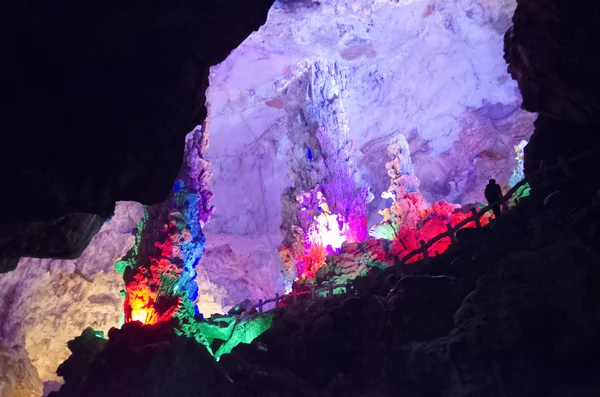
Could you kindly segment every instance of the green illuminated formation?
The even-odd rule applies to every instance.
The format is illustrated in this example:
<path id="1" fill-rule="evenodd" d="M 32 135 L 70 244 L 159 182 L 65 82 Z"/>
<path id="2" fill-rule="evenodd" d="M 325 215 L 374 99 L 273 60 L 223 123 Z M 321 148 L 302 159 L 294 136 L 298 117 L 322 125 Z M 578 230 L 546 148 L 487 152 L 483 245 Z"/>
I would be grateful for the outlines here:
<path id="1" fill-rule="evenodd" d="M 145 227 L 148 220 L 148 213 L 145 205 L 144 207 L 144 214 L 137 226 L 136 237 L 136 241 L 134 245 L 128 253 L 126 257 L 122 260 L 117 261 L 114 265 L 116 270 L 122 275 L 128 267 L 133 268 L 135 264 L 135 258 L 137 258 L 142 237 L 142 232 Z"/>
<path id="2" fill-rule="evenodd" d="M 191 315 L 191 311 L 193 304 L 187 308 L 181 306 L 175 316 L 179 322 L 179 327 L 174 330 L 177 335 L 184 336 L 195 339 L 199 343 L 203 344 L 212 356 L 213 355 L 218 361 L 222 355 L 230 353 L 239 343 L 251 343 L 255 338 L 259 336 L 271 327 L 272 323 L 272 315 L 268 313 L 258 316 L 242 320 L 235 317 L 215 317 L 208 320 L 199 321 Z M 187 305 L 183 302 L 183 306 Z"/>
<path id="3" fill-rule="evenodd" d="M 205 347 L 211 355 L 217 359 L 228 353 L 239 343 L 249 343 L 272 325 L 271 315 L 242 319 L 238 317 L 214 317 L 205 321 L 194 303 L 198 294 L 195 268 L 204 251 L 205 238 L 202 232 L 202 227 L 214 209 L 209 203 L 212 194 L 205 184 L 210 175 L 210 166 L 201 156 L 209 143 L 201 128 L 197 128 L 186 139 L 186 160 L 179 177 L 174 183 L 172 193 L 168 200 L 158 206 L 144 207 L 144 216 L 138 224 L 135 244 L 124 259 L 114 264 L 117 271 L 124 276 L 126 284 L 123 323 L 140 322 L 145 325 L 153 325 L 170 328 L 176 335 L 192 339 Z"/>
<path id="4" fill-rule="evenodd" d="M 518 188 L 511 198 L 508 205 L 511 209 L 512 208 L 518 204 L 520 200 L 524 198 L 529 196 L 531 191 L 531 188 L 528 182 Z"/>
<path id="5" fill-rule="evenodd" d="M 232 333 L 229 338 L 224 342 L 214 354 L 214 356 L 218 361 L 221 356 L 230 353 L 238 344 L 243 343 L 249 344 L 256 338 L 266 331 L 271 327 L 273 319 L 271 314 L 267 313 L 260 316 L 239 322 L 236 323 Z"/>
<path id="6" fill-rule="evenodd" d="M 193 302 L 187 299 L 183 299 L 180 303 L 179 307 L 174 317 L 179 323 L 175 330 L 176 335 L 184 336 L 195 339 L 199 343 L 203 344 L 212 355 L 213 353 L 210 345 L 209 338 L 205 337 L 205 332 L 202 326 L 203 321 L 196 319 L 196 308 Z"/>

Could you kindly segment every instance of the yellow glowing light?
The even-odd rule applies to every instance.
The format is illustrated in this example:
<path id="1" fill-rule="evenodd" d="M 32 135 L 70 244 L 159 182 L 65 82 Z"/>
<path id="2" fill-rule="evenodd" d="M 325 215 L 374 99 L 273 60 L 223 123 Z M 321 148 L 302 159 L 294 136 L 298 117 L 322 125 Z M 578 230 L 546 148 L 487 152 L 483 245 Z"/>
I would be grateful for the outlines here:
<path id="1" fill-rule="evenodd" d="M 132 321 L 139 321 L 145 325 L 148 318 L 148 311 L 145 309 L 140 309 L 138 310 L 133 310 L 132 313 Z"/>

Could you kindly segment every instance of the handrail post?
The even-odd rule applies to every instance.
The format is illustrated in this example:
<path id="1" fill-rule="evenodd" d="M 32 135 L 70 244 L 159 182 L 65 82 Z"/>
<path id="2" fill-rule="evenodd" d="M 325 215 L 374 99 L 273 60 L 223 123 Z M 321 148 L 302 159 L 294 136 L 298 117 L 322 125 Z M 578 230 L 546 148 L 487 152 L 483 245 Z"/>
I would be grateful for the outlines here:
<path id="1" fill-rule="evenodd" d="M 332 297 L 333 295 L 333 283 L 330 279 L 330 281 L 328 281 L 328 286 L 329 296 Z"/>
<path id="2" fill-rule="evenodd" d="M 279 293 L 276 293 L 275 296 L 275 306 L 276 308 L 279 306 L 279 302 L 280 296 L 279 298 Z"/>
<path id="3" fill-rule="evenodd" d="M 297 302 L 297 295 L 296 291 L 294 291 L 292 292 L 293 300 L 293 304 L 296 304 Z"/>
<path id="4" fill-rule="evenodd" d="M 263 300 L 261 299 L 259 299 L 258 305 L 259 313 L 262 314 L 263 312 Z"/>
<path id="5" fill-rule="evenodd" d="M 451 242 L 451 244 L 455 244 L 457 241 L 453 228 L 450 223 L 447 223 L 446 226 L 447 226 L 448 234 L 450 238 Z"/>
<path id="6" fill-rule="evenodd" d="M 428 253 L 427 244 L 424 240 L 421 240 L 420 243 L 423 255 L 423 259 L 425 263 L 428 263 L 429 261 L 429 257 Z"/>
<path id="7" fill-rule="evenodd" d="M 316 289 L 313 285 L 311 288 L 311 300 L 315 300 L 316 296 Z"/>
<path id="8" fill-rule="evenodd" d="M 476 228 L 481 228 L 481 225 L 479 216 L 478 212 L 476 208 L 473 208 L 471 211 L 473 215 L 476 226 Z"/>

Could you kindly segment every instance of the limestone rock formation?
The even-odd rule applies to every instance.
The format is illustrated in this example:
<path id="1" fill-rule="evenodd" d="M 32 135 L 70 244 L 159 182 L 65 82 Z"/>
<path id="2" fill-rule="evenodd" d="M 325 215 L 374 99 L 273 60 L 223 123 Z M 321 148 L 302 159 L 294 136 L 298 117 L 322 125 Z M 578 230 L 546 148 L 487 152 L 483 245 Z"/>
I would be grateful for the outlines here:
<path id="1" fill-rule="evenodd" d="M 237 236 L 234 240 L 216 235 L 211 235 L 207 240 L 203 257 L 196 268 L 199 293 L 196 303 L 203 314 L 224 313 L 230 308 L 246 299 L 256 302 L 260 299 L 264 299 L 274 297 L 276 293 L 282 294 L 284 290 L 284 282 L 279 255 L 274 247 L 276 242 L 265 239 L 243 236 Z"/>
<path id="2" fill-rule="evenodd" d="M 513 19 L 513 27 L 505 34 L 505 58 L 509 66 L 508 70 L 519 85 L 523 98 L 523 109 L 541 113 L 535 124 L 535 132 L 525 150 L 525 175 L 530 174 L 540 168 L 543 160 L 546 166 L 556 164 L 561 157 L 565 159 L 581 152 L 600 149 L 598 134 L 600 119 L 598 115 L 600 80 L 596 71 L 600 56 L 597 50 L 597 45 L 600 38 L 600 28 L 597 21 L 600 16 L 600 6 L 592 1 L 583 1 L 576 4 L 562 0 L 519 0 Z M 532 186 L 533 191 L 539 190 L 542 200 L 546 193 L 540 186 Z M 595 163 L 598 157 L 588 159 Z"/>
<path id="3" fill-rule="evenodd" d="M 211 111 L 210 135 L 211 145 L 206 154 L 215 174 L 210 184 L 216 208 L 213 219 L 205 230 L 208 242 L 215 236 L 230 246 L 238 258 L 248 257 L 253 250 L 236 247 L 233 241 L 241 235 L 259 242 L 265 258 L 278 248 L 280 241 L 293 234 L 288 224 L 279 235 L 280 223 L 291 223 L 296 203 L 279 197 L 292 195 L 298 180 L 309 179 L 315 184 L 328 178 L 326 171 L 311 175 L 311 159 L 318 161 L 319 149 L 316 139 L 299 138 L 299 125 L 308 130 L 322 126 L 322 136 L 333 142 L 352 142 L 351 150 L 328 154 L 328 162 L 351 160 L 355 163 L 358 187 L 370 188 L 375 199 L 365 207 L 369 227 L 381 221 L 377 212 L 389 204 L 379 197 L 389 186 L 384 156 L 390 138 L 404 134 L 413 154 L 413 162 L 423 196 L 431 202 L 444 198 L 453 203 L 463 204 L 483 201 L 483 188 L 491 175 L 503 184 L 508 183 L 514 163 L 514 146 L 531 134 L 534 115 L 520 110 L 521 99 L 517 85 L 509 76 L 502 58 L 504 34 L 516 5 L 515 0 L 471 1 L 366 1 L 329 0 L 325 1 L 275 2 L 266 24 L 243 43 L 222 63 L 212 68 L 207 98 Z M 307 93 L 303 97 L 292 93 Z"/>
<path id="4" fill-rule="evenodd" d="M 600 27 L 597 22 L 600 17 L 600 6 L 594 1 L 580 1 L 575 5 L 567 0 L 517 0 L 518 5 L 513 18 L 513 26 L 506 35 L 505 55 L 511 75 L 518 82 L 524 101 L 522 106 L 529 111 L 542 113 L 561 120 L 584 124 L 599 122 L 600 101 L 597 94 L 600 89 L 600 79 L 596 72 L 600 60 L 596 45 L 600 39 Z"/>
<path id="5" fill-rule="evenodd" d="M 120 330 L 115 329 L 111 332 L 109 341 L 99 340 L 90 329 L 68 344 L 73 354 L 61 367 L 59 371 L 67 381 L 60 391 L 50 395 L 54 397 L 77 397 L 81 396 L 98 397 L 111 395 L 117 397 L 176 396 L 214 396 L 218 397 L 235 396 L 233 386 L 227 375 L 217 364 L 202 345 L 191 339 L 175 336 L 166 323 L 155 327 L 143 326 L 139 323 L 130 323 Z"/>
<path id="6" fill-rule="evenodd" d="M 101 391 L 115 396 L 164 393 L 167 387 L 185 395 L 191 395 L 176 382 L 181 379 L 193 385 L 203 384 L 213 395 L 248 396 L 379 396 L 449 397 L 474 395 L 513 397 L 554 397 L 558 395 L 593 396 L 598 394 L 597 372 L 600 367 L 599 271 L 597 260 L 600 201 L 566 191 L 549 199 L 541 212 L 533 211 L 535 203 L 528 199 L 484 229 L 473 229 L 467 239 L 443 254 L 417 266 L 396 266 L 381 270 L 374 269 L 354 282 L 349 294 L 318 300 L 303 300 L 295 305 L 285 306 L 271 313 L 272 326 L 249 345 L 241 345 L 216 363 L 207 360 L 207 353 L 189 340 L 173 338 L 168 323 L 142 327 L 139 323 L 129 323 L 121 330 L 113 330 L 107 343 L 94 338 L 92 345 L 71 343 L 73 355 L 61 368 L 68 381 L 58 395 L 89 395 Z M 173 362 L 167 371 L 158 371 L 166 362 Z M 224 370 L 231 382 L 221 382 Z M 94 357 L 95 347 L 104 343 Z"/>
<path id="7" fill-rule="evenodd" d="M 348 119 L 344 105 L 346 77 L 334 63 L 319 61 L 308 66 L 304 76 L 299 78 L 297 83 L 285 88 L 280 95 L 285 101 L 288 115 L 286 137 L 290 143 L 286 158 L 293 184 L 281 194 L 282 212 L 282 223 L 280 227 L 283 239 L 280 251 L 287 274 L 292 268 L 293 277 L 286 282 L 291 282 L 297 277 L 313 277 L 318 269 L 325 261 L 325 255 L 339 250 L 343 242 L 352 243 L 364 240 L 367 236 L 366 206 L 369 195 L 368 187 L 360 180 L 358 166 L 361 155 L 350 140 L 348 130 Z"/>
<path id="8" fill-rule="evenodd" d="M 553 374 L 565 380 L 590 364 L 590 352 L 597 349 L 597 339 L 600 334 L 600 319 L 597 314 L 597 293 L 593 286 L 600 276 L 594 264 L 594 255 L 583 246 L 575 244 L 555 247 L 535 252 L 517 255 L 504 261 L 491 276 L 480 279 L 477 289 L 466 298 L 455 316 L 455 329 L 446 337 L 424 343 L 412 343 L 398 348 L 396 357 L 390 362 L 395 379 L 418 383 L 422 390 L 438 390 L 443 397 L 467 392 L 489 396 L 514 395 L 544 395 L 553 389 L 556 380 L 548 382 L 548 374 Z"/>
<path id="9" fill-rule="evenodd" d="M 212 222 L 211 218 L 214 208 L 210 203 L 213 195 L 207 184 L 212 175 L 210 163 L 204 158 L 209 141 L 205 126 L 199 126 L 187 135 L 184 163 L 169 197 L 165 202 L 147 207 L 147 216 L 137 235 L 138 243 L 119 265 L 127 285 L 125 322 L 138 320 L 150 324 L 160 321 L 167 321 L 178 311 L 179 299 L 192 300 L 185 311 L 189 316 L 194 317 L 193 303 L 197 304 L 201 313 L 206 316 L 216 313 L 221 314 L 238 303 L 249 298 L 254 301 L 283 291 L 283 281 L 276 251 L 262 250 L 261 241 L 241 238 L 233 242 L 214 238 L 208 245 L 204 236 L 203 229 Z M 249 255 L 239 257 L 228 244 L 244 248 Z M 264 256 L 265 252 L 270 253 L 272 257 Z"/>
<path id="10" fill-rule="evenodd" d="M 0 340 L 0 397 L 40 397 L 42 394 L 42 383 L 39 377 L 36 369 L 25 352 L 7 348 L 4 341 Z"/>
<path id="11" fill-rule="evenodd" d="M 478 233 L 472 237 L 478 242 L 453 254 L 470 258 L 463 262 L 462 274 L 452 278 L 437 274 L 438 264 L 422 267 L 419 275 L 401 276 L 407 269 L 391 269 L 373 273 L 357 284 L 355 294 L 283 309 L 275 317 L 272 329 L 257 339 L 250 348 L 240 349 L 224 361 L 225 367 L 247 361 L 246 371 L 266 371 L 274 365 L 281 371 L 289 370 L 301 378 L 288 383 L 291 390 L 303 384 L 316 389 L 324 396 L 347 395 L 408 396 L 555 396 L 558 389 L 565 395 L 594 396 L 599 390 L 595 374 L 600 364 L 597 357 L 600 323 L 596 285 L 600 280 L 600 274 L 595 263 L 596 252 L 576 240 L 589 232 L 581 226 L 597 224 L 587 199 L 571 196 L 569 200 L 589 217 L 580 218 L 580 224 L 566 223 L 557 234 L 549 230 L 545 248 L 527 246 L 525 235 L 532 233 L 526 213 L 514 214 L 498 221 L 487 233 Z M 561 206 L 545 214 L 547 225 L 557 226 L 574 215 L 565 207 Z M 251 376 L 239 377 L 251 387 L 256 387 Z M 401 277 L 390 291 L 389 282 L 394 276 Z M 448 263 L 452 256 L 442 256 L 435 261 Z"/>
<path id="12" fill-rule="evenodd" d="M 61 381 L 55 372 L 59 364 L 67 358 L 69 354 L 66 343 L 88 326 L 107 332 L 111 327 L 118 326 L 123 316 L 123 299 L 119 292 L 125 288 L 122 277 L 114 268 L 115 262 L 123 257 L 136 241 L 133 233 L 144 212 L 141 204 L 130 202 L 119 202 L 116 207 L 114 216 L 105 223 L 79 258 L 72 260 L 22 258 L 16 270 L 0 276 L 0 300 L 3 304 L 3 309 L 0 313 L 0 335 L 6 346 L 17 354 L 29 359 L 37 371 L 42 382 Z"/>

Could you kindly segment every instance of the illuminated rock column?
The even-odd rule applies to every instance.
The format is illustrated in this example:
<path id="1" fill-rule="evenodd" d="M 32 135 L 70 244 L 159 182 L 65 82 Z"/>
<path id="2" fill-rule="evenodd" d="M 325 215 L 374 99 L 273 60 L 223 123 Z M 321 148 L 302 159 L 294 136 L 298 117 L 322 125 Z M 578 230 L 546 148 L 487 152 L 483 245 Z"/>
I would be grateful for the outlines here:
<path id="1" fill-rule="evenodd" d="M 312 277 L 324 261 L 325 255 L 339 249 L 343 241 L 352 242 L 361 241 L 367 237 L 366 204 L 369 190 L 360 184 L 357 165 L 361 154 L 354 147 L 349 137 L 348 122 L 343 100 L 346 77 L 335 62 L 318 61 L 307 65 L 306 71 L 282 93 L 288 115 L 287 136 L 292 145 L 288 153 L 288 162 L 293 183 L 282 195 L 282 232 L 285 237 L 280 253 L 286 266 L 286 274 L 289 278 L 295 267 L 298 277 Z"/>
<path id="2" fill-rule="evenodd" d="M 187 136 L 184 164 L 170 196 L 164 203 L 148 207 L 146 216 L 138 237 L 138 243 L 125 261 L 121 262 L 126 283 L 125 322 L 138 321 L 148 324 L 170 320 L 175 317 L 181 322 L 191 322 L 198 313 L 193 304 L 198 294 L 198 288 L 195 280 L 196 274 L 194 268 L 203 254 L 205 238 L 202 232 L 202 227 L 214 209 L 208 204 L 212 195 L 207 188 L 205 182 L 210 176 L 210 166 L 201 154 L 208 143 L 202 128 L 197 128 Z"/>

